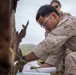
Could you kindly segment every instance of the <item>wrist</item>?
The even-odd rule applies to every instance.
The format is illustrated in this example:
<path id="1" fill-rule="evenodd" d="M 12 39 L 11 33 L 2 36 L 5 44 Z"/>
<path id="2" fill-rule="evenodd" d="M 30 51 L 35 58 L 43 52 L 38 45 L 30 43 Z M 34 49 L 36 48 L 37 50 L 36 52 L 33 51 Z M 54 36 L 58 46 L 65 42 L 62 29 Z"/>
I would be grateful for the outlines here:
<path id="1" fill-rule="evenodd" d="M 26 60 L 26 56 L 22 56 L 22 59 Z"/>

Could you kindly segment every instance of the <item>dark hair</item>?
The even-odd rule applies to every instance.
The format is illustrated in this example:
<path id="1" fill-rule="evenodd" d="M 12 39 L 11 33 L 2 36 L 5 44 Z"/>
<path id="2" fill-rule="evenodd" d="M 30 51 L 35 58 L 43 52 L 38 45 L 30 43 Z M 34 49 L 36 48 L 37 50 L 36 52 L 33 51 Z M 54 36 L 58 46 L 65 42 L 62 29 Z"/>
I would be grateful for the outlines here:
<path id="1" fill-rule="evenodd" d="M 52 0 L 52 3 L 51 1 L 50 5 L 54 2 L 56 2 L 61 8 L 61 3 L 57 0 Z"/>
<path id="2" fill-rule="evenodd" d="M 47 16 L 53 12 L 55 12 L 59 17 L 59 14 L 55 8 L 53 6 L 49 5 L 44 5 L 40 7 L 37 12 L 36 17 L 36 22 L 38 20 L 40 16 L 44 16 L 43 17 Z"/>

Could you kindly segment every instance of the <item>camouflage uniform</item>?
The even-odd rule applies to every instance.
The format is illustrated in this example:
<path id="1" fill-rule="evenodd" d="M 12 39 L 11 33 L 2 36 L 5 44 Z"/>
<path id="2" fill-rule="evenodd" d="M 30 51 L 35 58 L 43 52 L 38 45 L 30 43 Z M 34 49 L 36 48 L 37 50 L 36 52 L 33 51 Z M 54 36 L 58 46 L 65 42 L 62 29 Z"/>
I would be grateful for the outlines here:
<path id="1" fill-rule="evenodd" d="M 60 65 L 57 65 L 58 71 L 64 70 L 63 69 L 65 66 L 65 59 L 67 55 L 68 54 L 74 51 L 71 51 L 68 47 L 66 50 L 66 55 L 65 53 L 64 58 L 58 60 L 58 64 Z M 67 16 L 71 16 L 71 14 L 63 12 L 61 14 L 61 18 L 64 18 L 64 16 L 67 17 Z M 47 30 L 45 33 L 45 39 L 48 35 L 49 31 Z M 53 55 L 57 57 L 59 53 L 60 52 L 54 54 L 56 55 Z M 52 55 L 50 56 L 52 57 Z M 52 59 L 53 59 L 54 58 L 52 58 Z"/>
<path id="2" fill-rule="evenodd" d="M 61 10 L 61 15 L 60 15 L 62 20 L 63 19 L 65 18 L 63 17 L 71 16 L 71 14 L 70 13 L 62 12 Z M 66 53 L 66 55 L 65 56 L 73 51 L 71 51 L 71 50 L 67 48 Z M 48 35 L 49 31 L 46 31 L 45 34 L 45 39 Z"/>
<path id="3" fill-rule="evenodd" d="M 62 17 L 61 18 L 61 19 L 59 23 L 55 29 L 54 29 L 50 32 L 49 33 L 46 38 L 35 47 L 32 51 L 35 55 L 46 63 L 50 64 L 57 67 L 65 55 L 66 49 L 68 48 L 73 51 L 76 51 L 76 17 L 70 16 L 66 16 L 68 17 L 64 16 Z M 71 73 L 69 72 L 71 71 L 67 71 L 66 74 L 66 75 L 69 73 L 67 72 Z M 67 67 L 67 66 L 65 63 L 66 67 Z M 67 59 L 66 61 L 68 61 Z"/>
<path id="4" fill-rule="evenodd" d="M 66 64 L 65 69 L 65 75 L 70 75 L 68 74 L 72 75 L 76 75 L 76 52 L 72 52 L 68 54 L 65 59 L 65 66 Z"/>

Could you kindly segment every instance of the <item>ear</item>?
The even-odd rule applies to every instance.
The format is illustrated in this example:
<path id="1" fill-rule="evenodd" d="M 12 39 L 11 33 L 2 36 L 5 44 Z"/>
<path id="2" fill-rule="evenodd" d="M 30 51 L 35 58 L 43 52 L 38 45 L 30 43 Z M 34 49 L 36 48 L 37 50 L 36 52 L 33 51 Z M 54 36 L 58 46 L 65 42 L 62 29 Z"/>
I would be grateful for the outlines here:
<path id="1" fill-rule="evenodd" d="M 52 19 L 54 19 L 54 21 L 59 21 L 60 18 L 59 17 L 54 11 L 51 15 L 52 15 Z"/>
<path id="2" fill-rule="evenodd" d="M 52 16 L 56 19 L 57 18 L 57 14 L 54 12 L 53 11 Z"/>

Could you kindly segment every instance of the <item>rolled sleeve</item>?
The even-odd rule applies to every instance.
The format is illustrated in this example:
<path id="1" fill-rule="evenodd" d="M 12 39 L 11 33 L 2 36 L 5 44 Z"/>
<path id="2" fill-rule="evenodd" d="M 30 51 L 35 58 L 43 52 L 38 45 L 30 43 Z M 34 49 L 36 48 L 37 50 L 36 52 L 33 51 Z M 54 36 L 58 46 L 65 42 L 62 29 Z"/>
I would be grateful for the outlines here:
<path id="1" fill-rule="evenodd" d="M 46 50 L 45 46 L 46 45 L 42 43 L 44 42 L 42 42 L 38 44 L 32 51 L 37 57 L 44 61 L 47 59 L 48 55 L 44 50 L 45 48 Z"/>

